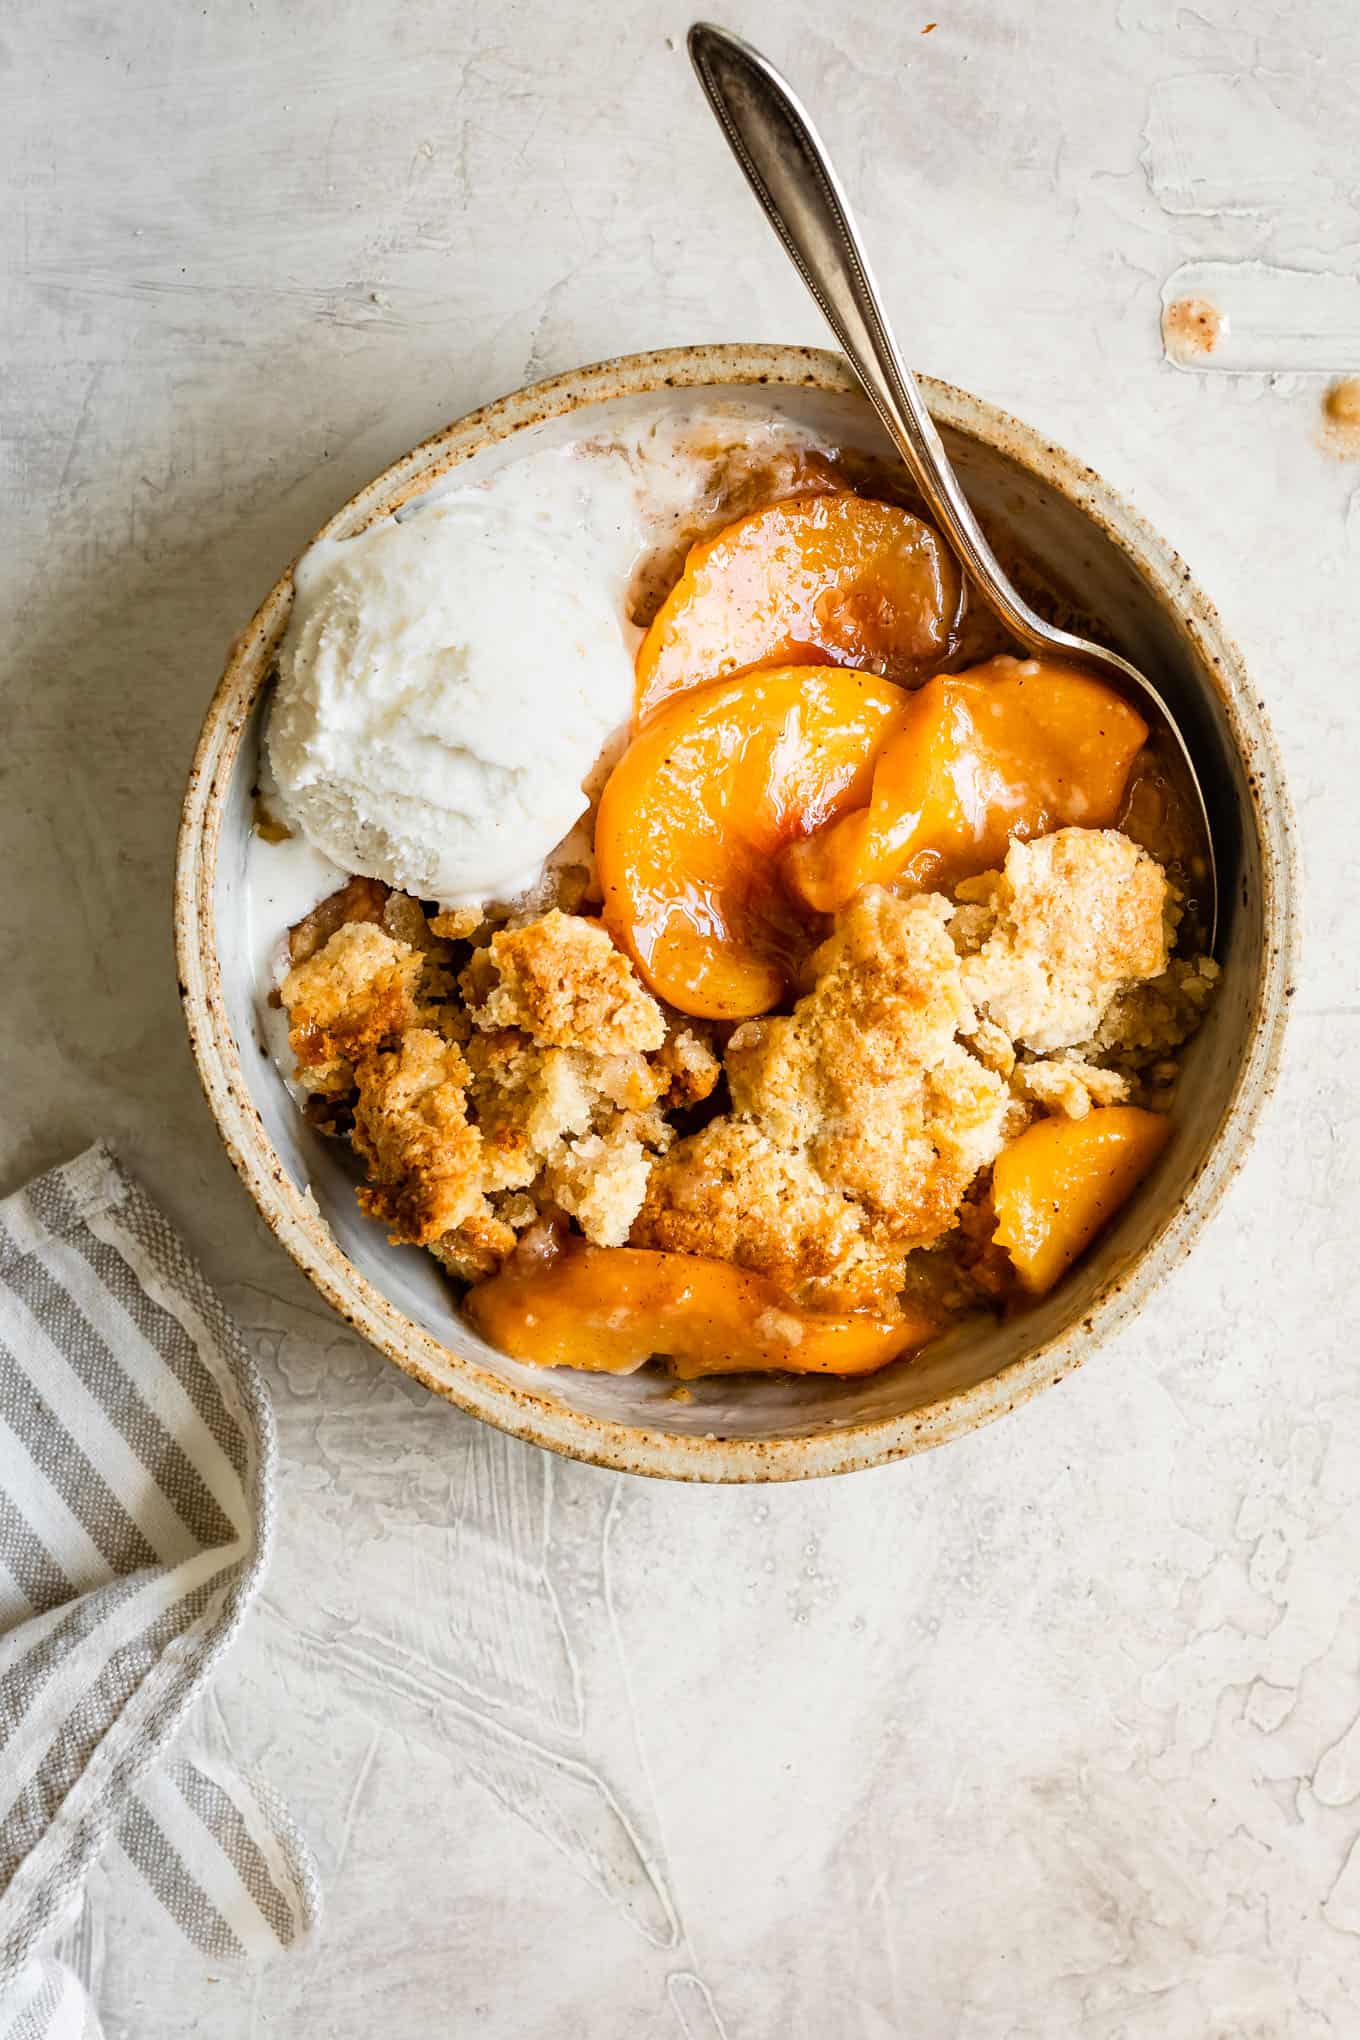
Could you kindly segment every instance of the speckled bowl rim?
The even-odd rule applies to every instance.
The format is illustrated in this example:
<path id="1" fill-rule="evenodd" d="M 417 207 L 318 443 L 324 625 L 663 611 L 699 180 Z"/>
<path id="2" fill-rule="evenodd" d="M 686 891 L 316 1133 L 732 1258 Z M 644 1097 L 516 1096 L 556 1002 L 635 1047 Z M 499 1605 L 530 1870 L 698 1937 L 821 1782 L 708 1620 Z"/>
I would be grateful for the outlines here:
<path id="1" fill-rule="evenodd" d="M 602 1466 L 659 1477 L 708 1482 L 758 1482 L 828 1475 L 876 1465 L 947 1442 L 1013 1410 L 1066 1376 L 1127 1321 L 1186 1255 L 1245 1158 L 1256 1117 L 1277 1076 L 1297 938 L 1297 876 L 1292 819 L 1275 743 L 1236 646 L 1179 556 L 1091 468 L 985 401 L 931 378 L 922 383 L 937 420 L 1013 459 L 1075 505 L 1127 555 L 1158 601 L 1178 616 L 1214 682 L 1250 780 L 1262 860 L 1265 962 L 1233 1095 L 1187 1194 L 1130 1267 L 1053 1340 L 985 1380 L 908 1413 L 768 1440 L 680 1435 L 606 1420 L 566 1408 L 553 1395 L 516 1388 L 405 1317 L 342 1253 L 308 1193 L 295 1188 L 268 1137 L 247 1089 L 227 1012 L 215 942 L 213 895 L 224 799 L 246 724 L 265 680 L 292 594 L 291 564 L 235 643 L 202 728 L 181 813 L 174 904 L 181 999 L 202 1086 L 228 1152 L 272 1232 L 328 1302 L 370 1343 L 423 1385 L 479 1418 L 540 1446 Z M 843 361 L 828 351 L 783 345 L 713 343 L 610 359 L 539 382 L 474 412 L 418 445 L 356 495 L 317 534 L 349 533 L 428 487 L 434 475 L 528 426 L 607 400 L 671 388 L 777 385 L 850 393 L 857 387 Z"/>

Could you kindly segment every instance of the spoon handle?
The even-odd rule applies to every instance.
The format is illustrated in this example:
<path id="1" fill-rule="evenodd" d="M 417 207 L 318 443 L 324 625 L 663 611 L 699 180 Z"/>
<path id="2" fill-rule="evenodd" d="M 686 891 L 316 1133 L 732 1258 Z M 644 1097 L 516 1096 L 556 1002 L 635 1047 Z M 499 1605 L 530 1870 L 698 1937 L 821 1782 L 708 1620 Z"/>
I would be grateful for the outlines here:
<path id="1" fill-rule="evenodd" d="M 715 24 L 697 22 L 689 30 L 688 45 L 694 68 L 730 145 L 766 215 L 835 334 L 869 400 L 968 574 L 1020 643 L 1052 649 L 1057 632 L 1042 623 L 1009 582 L 967 502 L 910 369 L 903 362 L 879 302 L 873 276 L 844 191 L 807 114 L 778 72 L 751 46 Z"/>

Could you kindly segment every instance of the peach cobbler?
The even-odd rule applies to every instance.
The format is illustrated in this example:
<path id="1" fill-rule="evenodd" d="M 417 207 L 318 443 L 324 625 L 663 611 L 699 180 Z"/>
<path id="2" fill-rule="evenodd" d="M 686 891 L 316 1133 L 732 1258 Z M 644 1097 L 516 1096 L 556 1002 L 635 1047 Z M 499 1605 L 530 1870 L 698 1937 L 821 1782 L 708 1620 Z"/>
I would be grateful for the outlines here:
<path id="1" fill-rule="evenodd" d="M 582 815 L 528 888 L 498 899 L 491 878 L 417 897 L 415 853 L 340 857 L 352 874 L 292 926 L 278 994 L 308 1119 L 354 1154 L 360 1207 L 396 1241 L 435 1255 L 487 1341 L 522 1362 L 624 1372 L 656 1358 L 680 1376 L 776 1369 L 852 1375 L 884 1366 L 971 1313 L 1017 1308 L 1058 1281 L 1154 1166 L 1167 1139 L 1178 1054 L 1201 1020 L 1218 971 L 1199 950 L 1194 894 L 1204 866 L 1171 770 L 1135 709 L 1087 673 L 1010 656 L 965 604 L 954 562 L 887 473 L 820 447 L 784 447 L 760 459 L 736 443 L 709 448 L 705 482 L 634 565 L 624 639 L 632 720 L 575 776 Z M 308 704 L 348 701 L 336 617 L 356 614 L 353 577 L 280 681 Z M 441 633 L 422 650 L 415 712 L 445 730 L 447 689 L 475 683 L 475 662 Z M 305 828 L 307 811 L 279 772 L 284 816 Z M 352 831 L 365 780 L 353 771 L 342 794 Z M 330 781 L 310 811 L 341 812 Z M 440 845 L 418 869 L 451 869 Z"/>

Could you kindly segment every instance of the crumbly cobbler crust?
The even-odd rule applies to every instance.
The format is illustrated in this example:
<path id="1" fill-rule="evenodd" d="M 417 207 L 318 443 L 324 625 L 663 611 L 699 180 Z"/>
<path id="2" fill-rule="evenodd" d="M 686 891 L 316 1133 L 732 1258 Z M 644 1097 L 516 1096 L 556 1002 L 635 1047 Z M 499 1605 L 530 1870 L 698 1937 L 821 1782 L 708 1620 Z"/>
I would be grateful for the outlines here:
<path id="1" fill-rule="evenodd" d="M 1125 987 L 1158 975 L 1165 969 L 1180 907 L 1160 865 L 1128 838 L 1115 831 L 1067 828 L 1036 840 L 1011 842 L 1003 871 L 965 882 L 958 896 L 983 910 L 968 926 L 968 943 L 977 945 L 961 967 L 964 990 L 979 1013 L 1020 1046 L 1041 1055 L 1069 1048 L 1093 1035 L 1112 997 Z"/>
<path id="2" fill-rule="evenodd" d="M 1179 1048 L 1198 1025 L 1218 973 L 1211 961 L 1170 956 L 1182 906 L 1160 863 L 1118 831 L 1073 828 L 1010 846 L 1003 869 L 960 884 L 954 897 L 868 888 L 845 909 L 809 959 L 793 1010 L 737 1025 L 719 1055 L 714 1028 L 664 1009 L 597 920 L 556 910 L 491 930 L 473 915 L 435 914 L 371 881 L 354 880 L 298 926 L 281 992 L 299 1076 L 365 1163 L 360 1203 L 397 1241 L 426 1246 L 456 1278 L 473 1283 L 495 1272 L 535 1220 L 572 1221 L 590 1242 L 719 1257 L 771 1278 L 796 1306 L 890 1312 L 915 1283 L 987 1299 L 1003 1279 L 987 1233 L 989 1168 L 1002 1147 L 1040 1112 L 1073 1117 L 1130 1098 L 1165 1106 Z"/>
<path id="3" fill-rule="evenodd" d="M 583 1049 L 598 1054 L 657 1051 L 667 1032 L 659 1003 L 642 987 L 629 961 L 616 947 L 601 924 L 553 909 L 538 920 L 496 933 L 463 972 L 460 983 L 473 1023 L 482 1028 L 521 1028 L 537 1046 Z"/>
<path id="4" fill-rule="evenodd" d="M 851 903 L 809 965 L 811 988 L 788 1015 L 748 1022 L 734 1031 L 725 1056 L 733 1113 L 674 1148 L 652 1177 L 634 1238 L 638 1244 L 730 1259 L 779 1280 L 796 1302 L 847 1307 L 890 1302 L 902 1285 L 905 1254 L 936 1241 L 953 1225 L 962 1196 L 975 1174 L 997 1154 L 1015 1114 L 1008 1086 L 958 1039 L 975 1023 L 949 933 L 950 903 L 936 895 L 899 899 L 873 888 Z"/>
<path id="5" fill-rule="evenodd" d="M 299 1081 L 327 1098 L 352 1093 L 352 1143 L 366 1166 L 362 1208 L 387 1223 L 393 1242 L 430 1246 L 450 1271 L 470 1281 L 495 1271 L 523 1229 L 547 1208 L 568 1213 L 596 1245 L 622 1245 L 641 1205 L 651 1164 L 675 1137 L 667 1111 L 703 1100 L 719 1081 L 720 1065 L 699 1024 L 665 1012 L 598 923 L 555 910 L 525 926 L 496 931 L 455 976 L 450 949 L 415 903 L 393 894 L 418 916 L 428 941 L 400 941 L 382 922 L 387 905 L 367 891 L 350 893 L 347 905 L 364 917 L 343 922 L 287 973 L 281 989 Z"/>

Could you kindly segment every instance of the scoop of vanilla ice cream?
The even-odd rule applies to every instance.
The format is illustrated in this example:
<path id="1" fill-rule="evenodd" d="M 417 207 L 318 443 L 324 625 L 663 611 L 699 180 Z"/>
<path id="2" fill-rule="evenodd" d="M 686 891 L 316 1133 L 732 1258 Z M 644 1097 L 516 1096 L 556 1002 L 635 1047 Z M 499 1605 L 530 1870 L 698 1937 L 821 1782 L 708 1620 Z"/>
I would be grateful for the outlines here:
<path id="1" fill-rule="evenodd" d="M 539 879 L 545 859 L 589 807 L 584 784 L 620 735 L 633 707 L 633 667 L 616 588 L 591 557 L 590 535 L 494 488 L 432 502 L 399 521 L 385 519 L 352 539 L 319 542 L 298 565 L 293 613 L 281 652 L 267 741 L 270 762 L 288 820 L 339 865 L 449 906 L 515 898 Z"/>

